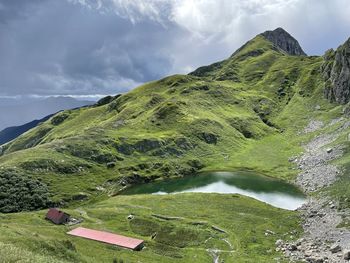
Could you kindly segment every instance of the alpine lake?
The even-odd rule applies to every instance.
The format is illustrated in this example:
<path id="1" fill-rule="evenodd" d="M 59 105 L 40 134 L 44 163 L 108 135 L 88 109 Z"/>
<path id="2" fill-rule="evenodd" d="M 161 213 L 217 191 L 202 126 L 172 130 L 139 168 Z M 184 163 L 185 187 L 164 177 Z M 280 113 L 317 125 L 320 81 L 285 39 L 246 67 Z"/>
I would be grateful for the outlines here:
<path id="1" fill-rule="evenodd" d="M 265 176 L 253 172 L 243 171 L 235 172 L 210 172 L 202 173 L 197 175 L 151 182 L 146 184 L 135 185 L 123 191 L 121 194 L 127 195 L 146 194 L 160 195 L 165 194 L 196 193 L 204 193 L 235 194 L 239 194 L 254 198 L 258 200 L 279 208 L 290 210 L 294 210 L 301 206 L 305 201 L 305 196 L 297 187 L 290 183 Z"/>

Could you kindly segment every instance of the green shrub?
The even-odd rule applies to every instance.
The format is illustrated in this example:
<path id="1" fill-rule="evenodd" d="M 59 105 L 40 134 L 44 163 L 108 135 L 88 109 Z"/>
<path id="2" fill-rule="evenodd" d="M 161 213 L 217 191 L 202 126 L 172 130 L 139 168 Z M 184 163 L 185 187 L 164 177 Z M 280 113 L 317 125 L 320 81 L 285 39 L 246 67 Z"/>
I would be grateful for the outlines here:
<path id="1" fill-rule="evenodd" d="M 26 175 L 17 172 L 13 170 L 4 171 L 0 171 L 0 212 L 6 213 L 33 210 L 45 208 L 51 205 L 48 189 L 46 185 L 38 180 Z"/>
<path id="2" fill-rule="evenodd" d="M 63 113 L 60 113 L 56 115 L 53 118 L 52 116 L 51 123 L 51 124 L 55 125 L 59 125 L 60 124 L 64 121 L 69 117 L 69 114 L 65 112 L 61 112 Z"/>

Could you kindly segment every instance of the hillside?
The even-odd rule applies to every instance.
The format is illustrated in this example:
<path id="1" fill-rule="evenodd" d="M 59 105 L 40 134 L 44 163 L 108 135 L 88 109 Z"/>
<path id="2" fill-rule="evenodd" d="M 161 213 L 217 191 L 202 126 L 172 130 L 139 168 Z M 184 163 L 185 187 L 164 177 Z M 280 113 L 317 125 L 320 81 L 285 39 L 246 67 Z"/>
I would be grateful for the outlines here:
<path id="1" fill-rule="evenodd" d="M 152 180 L 158 177 L 176 176 L 190 174 L 205 169 L 252 169 L 283 178 L 292 178 L 293 172 L 287 158 L 300 150 L 295 144 L 285 139 L 284 135 L 305 125 L 309 117 L 304 114 L 308 109 L 315 107 L 317 103 L 323 103 L 327 107 L 331 107 L 326 100 L 322 101 L 323 80 L 319 72 L 323 59 L 319 57 L 291 56 L 261 35 L 258 35 L 226 60 L 197 70 L 189 75 L 176 75 L 144 85 L 124 95 L 106 99 L 92 107 L 61 112 L 36 128 L 3 147 L 1 161 L 4 171 L 11 169 L 16 173 L 25 173 L 35 180 L 40 179 L 44 184 L 49 185 L 50 193 L 54 202 L 68 201 L 100 194 L 95 188 L 104 189 L 109 193 L 118 190 L 121 183 L 131 183 Z M 292 121 L 295 126 L 286 126 Z M 262 154 L 252 154 L 258 150 Z M 295 113 L 291 117 L 289 111 Z"/>
<path id="2" fill-rule="evenodd" d="M 348 41 L 336 51 L 328 51 L 324 57 L 307 56 L 294 38 L 280 28 L 273 31 L 267 31 L 250 40 L 227 59 L 198 69 L 187 75 L 175 75 L 143 85 L 125 94 L 104 98 L 93 106 L 60 112 L 28 132 L 0 148 L 0 178 L 1 182 L 0 213 L 36 210 L 53 205 L 66 206 L 74 214 L 80 209 L 90 209 L 89 216 L 85 215 L 88 225 L 97 226 L 103 223 L 103 228 L 116 229 L 139 237 L 148 236 L 147 224 L 162 224 L 151 219 L 151 213 L 165 213 L 185 218 L 185 222 L 174 222 L 174 235 L 185 232 L 189 220 L 206 220 L 213 224 L 220 224 L 215 219 L 201 213 L 204 199 L 211 213 L 216 213 L 228 230 L 228 239 L 238 247 L 238 262 L 271 262 L 276 255 L 274 244 L 277 238 L 283 238 L 296 228 L 300 220 L 296 212 L 277 209 L 245 197 L 238 201 L 226 202 L 230 198 L 223 195 L 212 195 L 207 199 L 202 195 L 154 196 L 118 196 L 108 199 L 127 186 L 165 178 L 192 175 L 202 171 L 250 170 L 285 180 L 293 181 L 306 165 L 301 161 L 295 160 L 303 151 L 307 142 L 324 134 L 338 134 L 336 138 L 318 146 L 323 152 L 329 143 L 333 148 L 342 143 L 344 155 L 326 159 L 322 162 L 334 161 L 348 170 L 349 163 L 347 135 L 349 131 L 346 120 L 350 111 L 348 107 L 343 105 L 349 101 Z M 349 179 L 345 173 L 335 184 L 325 184 L 311 191 L 314 195 L 331 196 L 345 208 L 350 207 Z M 201 258 L 197 262 L 206 262 L 209 253 L 203 251 L 203 243 L 188 251 L 166 241 L 168 247 L 160 250 L 164 253 L 157 262 L 186 262 L 195 250 Z M 38 218 L 43 212 L 7 215 L 0 215 L 8 227 L 12 229 L 11 217 L 21 222 L 18 226 L 24 234 L 31 229 L 26 226 L 29 220 L 39 226 Z M 115 208 L 125 216 L 133 211 L 149 223 L 141 226 L 126 226 L 120 222 L 110 221 Z M 83 242 L 65 254 L 68 262 L 90 262 L 87 244 Z M 34 239 L 26 239 L 16 247 L 21 246 L 30 251 L 32 240 L 36 240 L 35 251 L 53 241 L 40 231 Z M 140 256 L 147 262 L 152 262 L 155 254 L 159 253 L 157 241 L 148 240 L 150 249 Z M 267 228 L 279 234 L 270 239 L 263 236 Z M 46 227 L 64 239 L 62 229 Z M 135 255 L 121 252 L 123 258 L 133 262 Z M 197 235 L 205 239 L 208 230 L 203 227 Z M 0 238 L 0 242 L 13 244 L 14 237 L 9 240 Z M 143 207 L 139 212 L 130 209 L 136 204 Z M 291 236 L 292 241 L 302 233 L 298 230 Z M 252 241 L 249 231 L 258 231 Z M 106 256 L 102 262 L 109 262 L 112 256 Z M 13 231 L 6 229 L 0 229 L 5 234 Z M 221 256 L 231 263 L 232 257 Z M 111 255 L 105 246 L 104 255 Z M 281 217 L 287 217 L 291 219 L 277 221 Z M 305 193 L 309 190 L 300 183 Z M 312 155 L 309 159 L 318 158 Z"/>

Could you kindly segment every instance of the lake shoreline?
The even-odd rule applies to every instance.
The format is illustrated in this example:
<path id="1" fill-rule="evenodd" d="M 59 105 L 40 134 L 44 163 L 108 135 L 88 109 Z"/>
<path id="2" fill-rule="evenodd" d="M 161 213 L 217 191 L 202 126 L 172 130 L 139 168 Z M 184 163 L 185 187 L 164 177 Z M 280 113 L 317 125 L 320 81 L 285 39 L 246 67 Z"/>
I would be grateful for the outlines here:
<path id="1" fill-rule="evenodd" d="M 237 171 L 235 172 L 221 171 L 219 172 L 203 172 L 189 176 L 170 178 L 154 181 L 147 183 L 133 185 L 122 190 L 119 194 L 122 195 L 149 194 L 178 194 L 190 192 L 195 193 L 200 193 L 237 194 L 241 194 L 283 209 L 294 210 L 301 206 L 305 202 L 305 197 L 300 189 L 293 185 L 283 180 L 273 178 L 249 171 Z"/>

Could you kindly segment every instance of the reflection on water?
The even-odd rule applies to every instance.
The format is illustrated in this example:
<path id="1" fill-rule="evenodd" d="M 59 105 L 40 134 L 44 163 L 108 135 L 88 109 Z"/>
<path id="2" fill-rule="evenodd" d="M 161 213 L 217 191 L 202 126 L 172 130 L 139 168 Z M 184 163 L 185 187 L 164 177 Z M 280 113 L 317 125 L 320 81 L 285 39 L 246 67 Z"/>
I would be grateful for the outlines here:
<path id="1" fill-rule="evenodd" d="M 231 194 L 235 193 L 251 197 L 277 207 L 290 210 L 294 210 L 299 207 L 305 202 L 305 198 L 301 191 L 293 185 L 282 181 L 263 176 L 250 172 L 212 172 L 194 176 L 190 176 L 176 179 L 172 179 L 134 186 L 124 191 L 123 194 L 173 194 L 189 192 Z"/>

